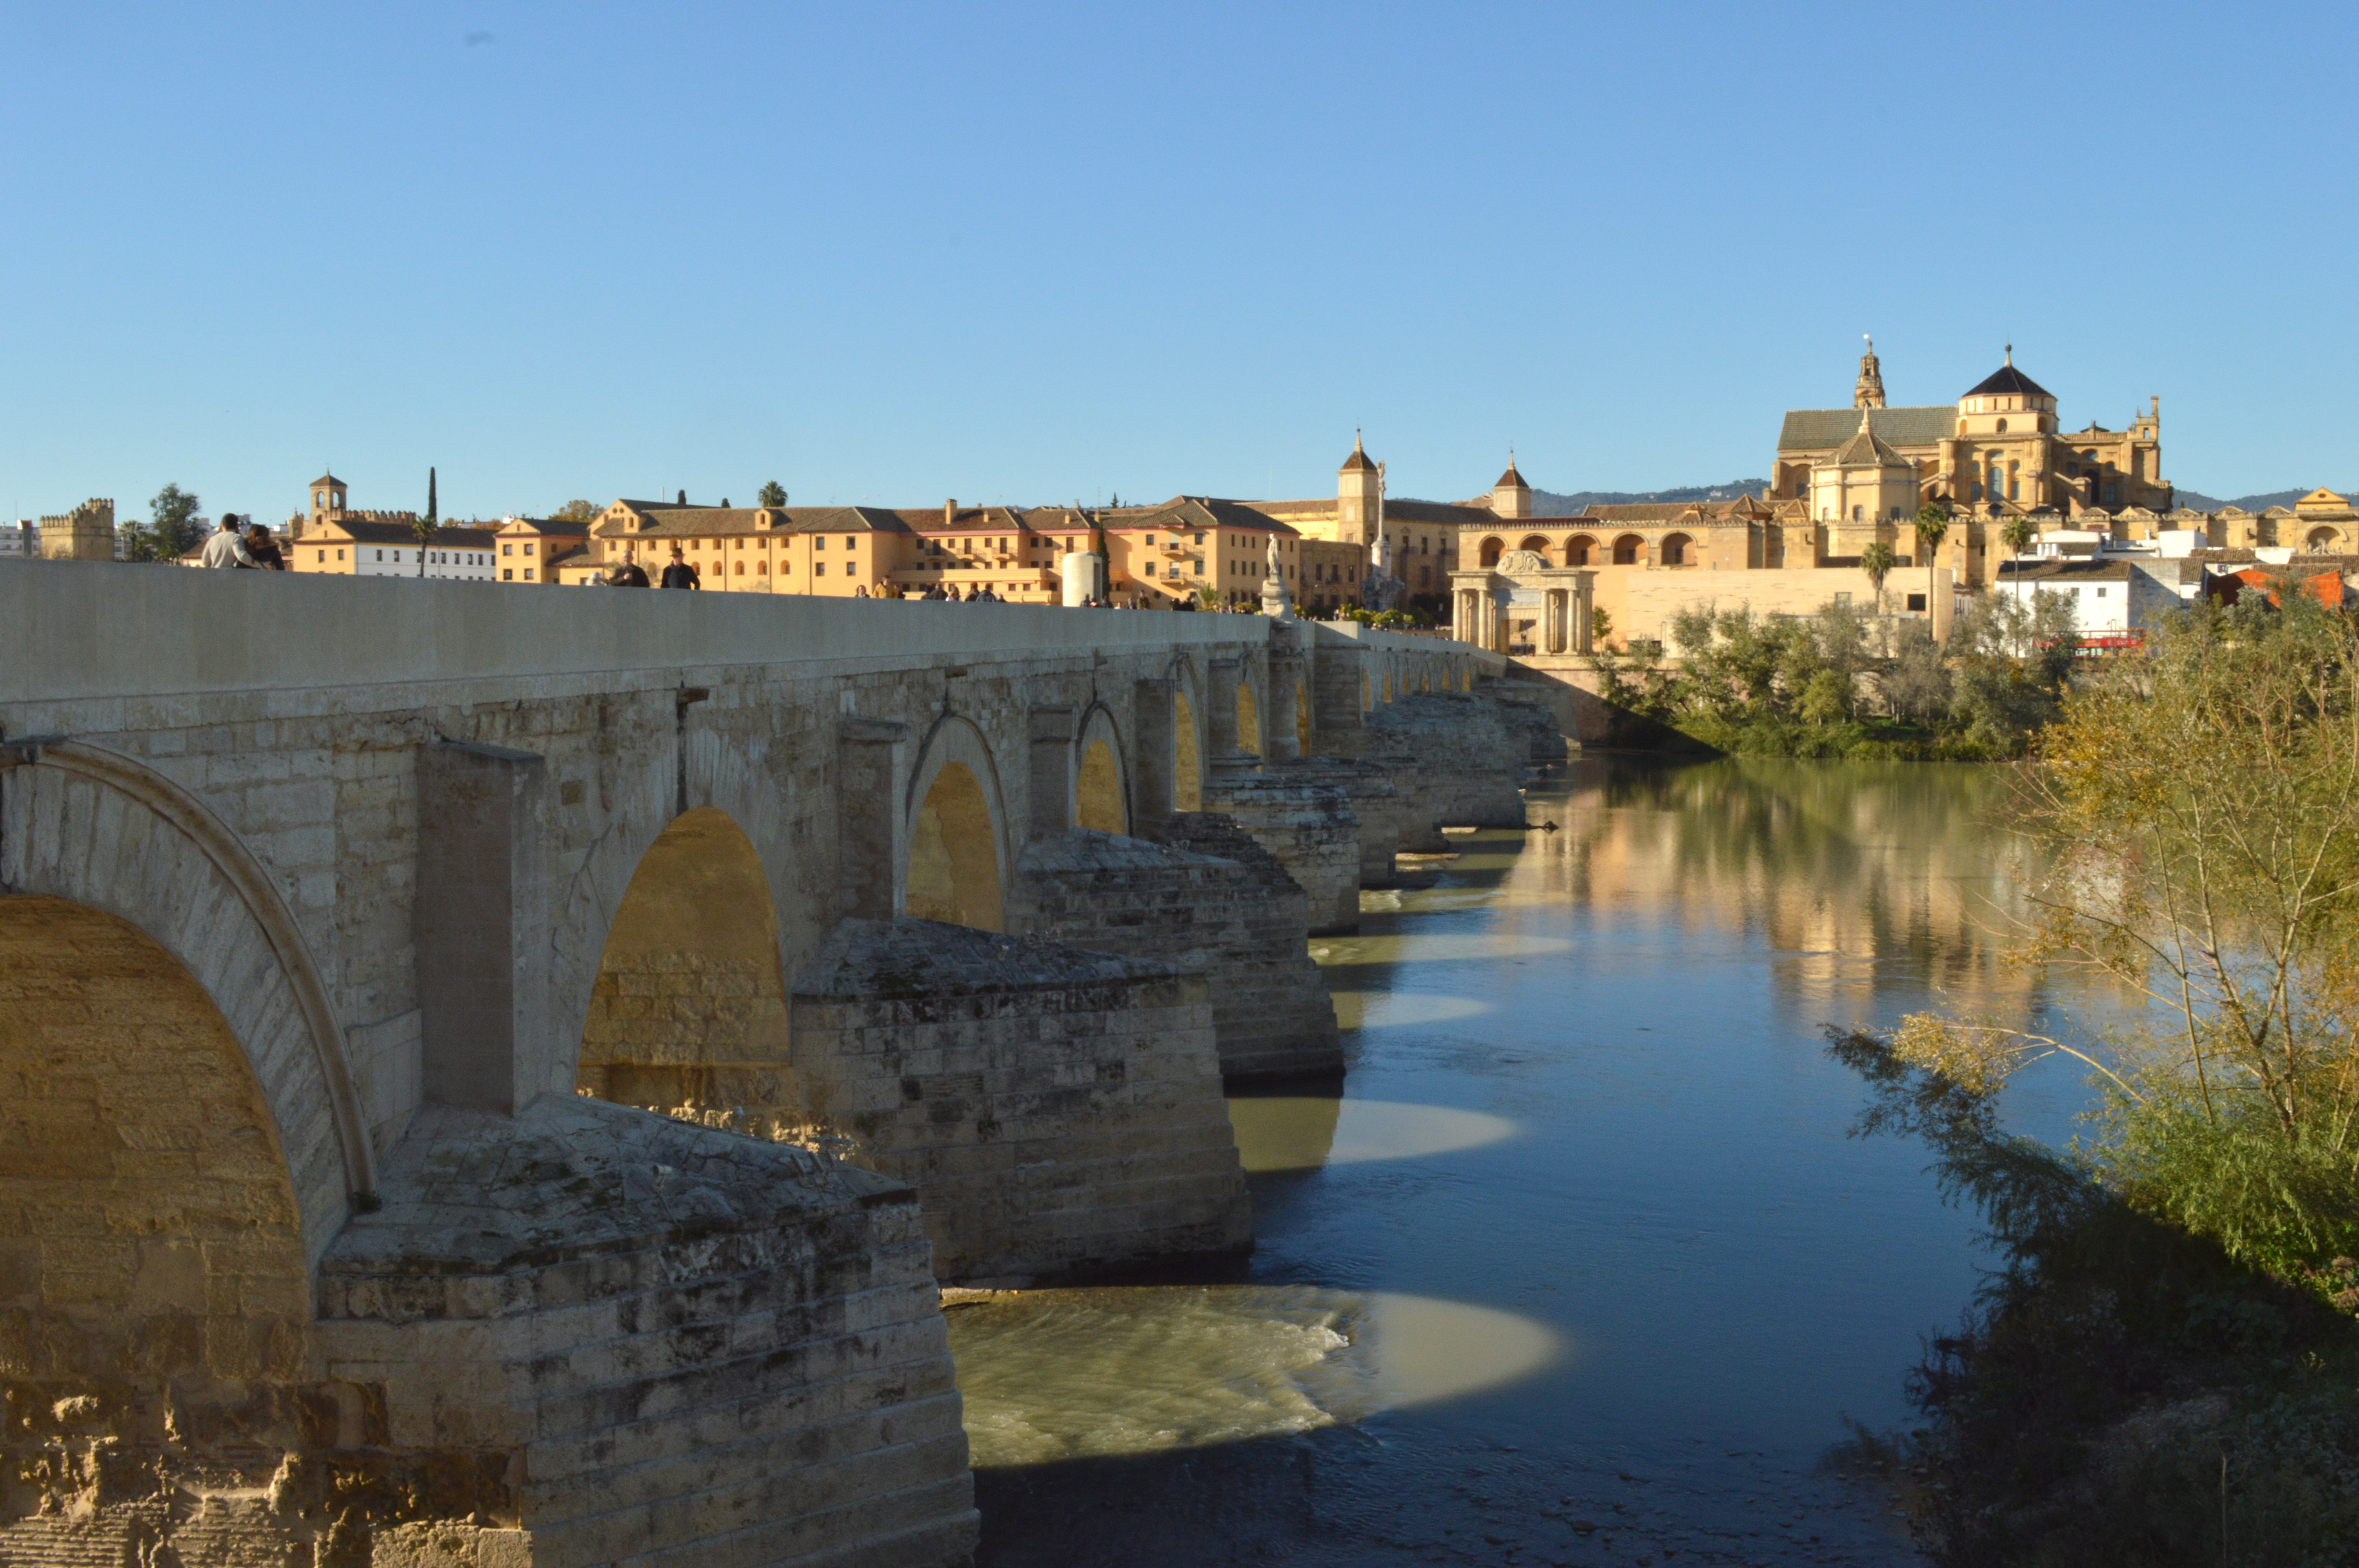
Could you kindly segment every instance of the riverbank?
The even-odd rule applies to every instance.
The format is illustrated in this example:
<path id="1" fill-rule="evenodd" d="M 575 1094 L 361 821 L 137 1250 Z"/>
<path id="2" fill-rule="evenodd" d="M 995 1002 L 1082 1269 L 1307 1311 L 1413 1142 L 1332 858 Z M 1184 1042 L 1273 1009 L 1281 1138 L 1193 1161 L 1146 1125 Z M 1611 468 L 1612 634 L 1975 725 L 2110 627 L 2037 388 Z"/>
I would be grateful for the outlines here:
<path id="1" fill-rule="evenodd" d="M 1931 1338 L 1908 1388 L 1920 1422 L 1899 1433 L 1862 1430 L 1832 1454 L 1838 1470 L 1883 1480 L 1900 1501 L 1915 1537 L 1940 1568 L 2076 1568 L 2093 1562 L 2147 1568 L 2349 1563 L 2359 1530 L 2359 1260 L 2343 1257 L 2288 1279 L 2234 1258 L 2217 1242 L 2140 1210 L 2104 1185 L 2080 1157 L 1999 1133 L 1984 1095 L 1910 1065 L 1884 1039 L 1839 1033 L 1830 1050 L 1872 1086 L 1865 1128 L 1919 1137 L 1934 1151 L 1942 1186 L 1986 1218 L 2003 1265 L 1954 1330 Z"/>

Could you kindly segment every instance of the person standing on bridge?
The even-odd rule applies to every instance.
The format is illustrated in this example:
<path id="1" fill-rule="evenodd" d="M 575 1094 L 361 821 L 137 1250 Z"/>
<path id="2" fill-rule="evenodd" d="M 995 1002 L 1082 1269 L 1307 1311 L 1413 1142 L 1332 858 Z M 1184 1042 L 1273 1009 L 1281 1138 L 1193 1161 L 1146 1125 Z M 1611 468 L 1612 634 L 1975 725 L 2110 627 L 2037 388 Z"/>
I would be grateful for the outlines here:
<path id="1" fill-rule="evenodd" d="M 696 568 L 685 561 L 682 546 L 675 542 L 670 547 L 670 562 L 663 568 L 659 585 L 662 589 L 701 589 L 700 576 Z"/>
<path id="2" fill-rule="evenodd" d="M 234 513 L 227 513 L 220 519 L 219 531 L 206 540 L 201 557 L 202 567 L 209 568 L 254 568 L 258 564 L 246 548 L 239 531 L 239 518 Z"/>
<path id="3" fill-rule="evenodd" d="M 647 572 L 636 563 L 636 546 L 626 546 L 623 561 L 612 570 L 606 579 L 608 586 L 647 588 L 650 586 Z"/>

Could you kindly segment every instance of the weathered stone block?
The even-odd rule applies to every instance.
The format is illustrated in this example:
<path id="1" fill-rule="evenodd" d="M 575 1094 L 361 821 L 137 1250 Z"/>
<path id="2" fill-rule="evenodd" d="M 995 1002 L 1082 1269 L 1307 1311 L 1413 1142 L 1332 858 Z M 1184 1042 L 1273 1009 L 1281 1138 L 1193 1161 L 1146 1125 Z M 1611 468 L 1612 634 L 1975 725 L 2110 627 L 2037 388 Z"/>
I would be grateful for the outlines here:
<path id="1" fill-rule="evenodd" d="M 1155 963 L 917 920 L 843 922 L 792 987 L 793 1054 L 814 1130 L 850 1141 L 849 1157 L 916 1185 L 941 1279 L 1030 1279 L 1082 1273 L 1175 1254 L 1240 1251 L 1251 1245 L 1247 1201 L 1221 1099 L 1219 1059 L 1203 979 Z M 1136 1228 L 1110 1220 L 1059 1227 L 1039 1206 L 1059 1189 L 1092 1191 L 1125 1178 L 1125 1161 L 1188 1152 L 1207 1156 L 1199 1169 L 1161 1172 L 1153 1181 L 1177 1217 L 1169 1225 Z M 1042 1040 L 1037 1025 L 1060 1017 L 1075 1029 L 1061 1044 Z M 1162 1098 L 1143 1098 L 1131 1092 L 1143 1077 L 1160 1084 Z"/>

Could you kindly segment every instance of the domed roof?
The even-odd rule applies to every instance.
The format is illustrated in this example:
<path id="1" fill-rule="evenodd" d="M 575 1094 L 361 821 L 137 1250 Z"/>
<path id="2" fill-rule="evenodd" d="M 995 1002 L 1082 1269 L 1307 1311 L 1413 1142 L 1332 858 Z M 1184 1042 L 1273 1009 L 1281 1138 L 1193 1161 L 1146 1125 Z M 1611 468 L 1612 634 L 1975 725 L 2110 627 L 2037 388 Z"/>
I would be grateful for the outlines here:
<path id="1" fill-rule="evenodd" d="M 1343 463 L 1339 472 L 1347 473 L 1363 471 L 1374 473 L 1375 466 L 1364 452 L 1359 433 L 1355 431 L 1354 448 Z"/>
<path id="2" fill-rule="evenodd" d="M 1968 397 L 1981 395 L 2017 395 L 2040 397 L 2053 397 L 2050 393 L 2013 366 L 2010 344 L 2006 362 L 2001 369 L 1963 395 Z"/>

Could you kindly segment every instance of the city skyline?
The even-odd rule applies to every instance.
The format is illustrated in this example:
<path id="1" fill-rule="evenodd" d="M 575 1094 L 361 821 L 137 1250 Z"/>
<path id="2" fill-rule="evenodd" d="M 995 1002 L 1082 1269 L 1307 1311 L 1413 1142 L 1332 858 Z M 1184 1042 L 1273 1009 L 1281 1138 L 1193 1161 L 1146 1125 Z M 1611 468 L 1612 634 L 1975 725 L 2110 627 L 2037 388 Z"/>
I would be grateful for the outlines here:
<path id="1" fill-rule="evenodd" d="M 626 495 L 745 500 L 774 478 L 800 503 L 1026 503 L 1323 494 L 1355 426 L 1388 464 L 1393 494 L 1449 501 L 1480 492 L 1515 444 L 1523 471 L 1546 490 L 1648 490 L 1762 474 L 1782 409 L 1843 406 L 1863 332 L 1875 333 L 1895 404 L 1948 402 L 1997 364 L 2003 347 L 2065 399 L 2065 424 L 2121 423 L 2158 394 L 2170 424 L 2168 479 L 2214 496 L 2349 481 L 2330 376 L 2354 342 L 2353 311 L 2326 274 L 2271 267 L 2270 247 L 2331 252 L 2350 226 L 2329 97 L 2299 92 L 2288 65 L 2351 41 L 2352 19 L 2317 7 L 2250 17 L 2091 8 L 2041 26 L 2055 48 L 2106 62 L 2068 94 L 1916 89 L 1905 71 L 1944 37 L 1933 22 L 1830 8 L 1682 17 L 1505 9 L 1450 20 L 1343 11 L 839 16 L 723 11 L 679 18 L 471 4 L 398 14 L 9 15 L 0 31 L 28 70 L 0 194 L 35 243 L 16 254 L 0 506 L 33 517 L 105 493 L 131 516 L 168 480 L 223 508 L 278 519 L 327 464 L 370 506 L 414 507 L 435 464 L 446 514 L 492 516 Z M 1999 142 L 2009 189 L 2114 189 L 2106 201 L 1926 202 Z M 2264 96 L 2270 114 L 2224 120 L 2158 110 L 2185 59 L 2205 61 L 2202 97 Z M 1815 194 L 1841 177 L 1894 195 L 1854 216 L 1811 218 Z M 1837 37 L 1852 68 L 1833 89 L 1789 90 Z"/>

